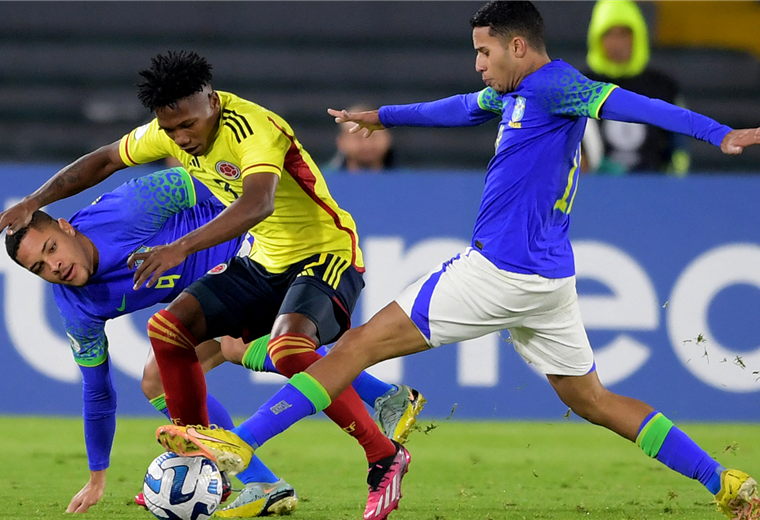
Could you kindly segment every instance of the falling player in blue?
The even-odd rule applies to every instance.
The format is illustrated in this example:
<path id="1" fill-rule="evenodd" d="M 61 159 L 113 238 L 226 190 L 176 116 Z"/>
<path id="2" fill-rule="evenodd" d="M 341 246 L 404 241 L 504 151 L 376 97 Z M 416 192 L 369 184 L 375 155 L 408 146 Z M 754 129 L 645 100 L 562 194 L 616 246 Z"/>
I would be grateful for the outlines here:
<path id="1" fill-rule="evenodd" d="M 72 500 L 66 512 L 85 512 L 102 498 L 116 423 L 116 394 L 112 381 L 105 321 L 163 302 L 171 301 L 191 283 L 236 255 L 246 241 L 239 238 L 189 256 L 182 264 L 164 274 L 154 287 L 134 290 L 133 272 L 128 269 L 126 258 L 136 251 L 171 242 L 214 218 L 224 207 L 203 184 L 194 179 L 182 168 L 173 168 L 135 179 L 106 194 L 74 215 L 69 222 L 63 219 L 55 220 L 42 211 L 35 212 L 31 224 L 6 237 L 6 247 L 10 256 L 23 267 L 54 284 L 53 293 L 83 377 L 84 423 L 90 480 Z M 248 473 L 239 477 L 247 484 L 260 482 L 262 494 L 261 513 L 288 513 L 297 504 L 292 486 L 277 478 L 260 460 L 255 459 Z M 231 358 L 254 370 L 277 372 L 266 352 L 267 336 L 247 346 L 229 339 Z M 398 389 L 364 373 L 354 384 L 359 394 L 385 416 L 392 408 L 384 404 Z M 208 396 L 209 422 L 228 428 L 234 427 L 227 410 L 212 397 Z M 213 340 L 200 347 L 199 354 L 206 370 L 221 363 L 218 344 Z M 144 375 L 143 386 L 161 386 L 154 360 L 150 355 L 145 371 L 157 380 L 147 382 Z M 151 403 L 168 416 L 161 391 Z M 386 431 L 396 429 L 391 420 L 384 424 Z"/>
<path id="2" fill-rule="evenodd" d="M 133 291 L 133 276 L 125 261 L 132 252 L 167 243 L 206 223 L 225 208 L 206 187 L 194 180 L 181 168 L 174 168 L 133 180 L 102 196 L 91 205 L 77 212 L 68 223 L 64 218 L 56 221 L 44 212 L 37 212 L 31 224 L 18 233 L 6 237 L 7 252 L 19 264 L 53 284 L 53 293 L 77 362 L 83 375 L 84 427 L 90 474 L 89 482 L 71 501 L 66 512 L 85 512 L 102 498 L 116 423 L 116 394 L 112 381 L 105 327 L 106 321 L 163 302 L 170 301 L 186 287 L 213 267 L 235 256 L 245 241 L 241 237 L 191 256 L 182 264 L 164 275 L 155 288 Z M 217 400 L 208 396 L 209 414 L 215 424 L 234 426 L 228 412 Z M 204 344 L 205 369 L 219 364 L 218 349 Z M 255 461 L 258 481 L 271 483 L 279 480 L 259 461 Z M 151 355 L 145 372 L 158 375 Z M 168 416 L 165 405 L 158 408 Z"/>
<path id="3" fill-rule="evenodd" d="M 756 482 L 744 472 L 725 469 L 671 422 L 646 403 L 610 392 L 601 385 L 578 307 L 573 252 L 567 233 L 578 181 L 581 140 L 588 117 L 655 125 L 704 140 L 731 154 L 741 153 L 743 147 L 760 143 L 760 129 L 734 130 L 698 114 L 626 91 L 611 84 L 591 81 L 563 61 L 549 59 L 545 49 L 542 18 L 531 2 L 491 2 L 480 9 L 471 20 L 477 68 L 487 88 L 478 93 L 456 96 L 429 103 L 381 107 L 379 111 L 354 113 L 329 110 L 338 123 L 350 122 L 366 135 L 393 126 L 473 126 L 498 117 L 500 121 L 494 156 L 488 166 L 480 209 L 469 248 L 417 281 L 367 323 L 346 333 L 327 356 L 297 375 L 249 420 L 230 431 L 203 431 L 204 439 L 181 427 L 161 427 L 156 434 L 165 446 L 177 443 L 178 451 L 234 454 L 244 463 L 254 449 L 305 416 L 317 412 L 349 385 L 358 372 L 378 362 L 508 329 L 517 352 L 545 375 L 559 396 L 576 414 L 637 443 L 645 453 L 678 472 L 699 481 L 714 495 L 721 510 L 732 518 L 759 518 Z M 365 514 L 365 520 L 384 518 L 398 505 L 399 491 L 381 498 L 374 513 Z M 399 460 L 382 475 L 398 488 L 409 461 Z M 232 451 L 224 442 L 239 446 Z"/>

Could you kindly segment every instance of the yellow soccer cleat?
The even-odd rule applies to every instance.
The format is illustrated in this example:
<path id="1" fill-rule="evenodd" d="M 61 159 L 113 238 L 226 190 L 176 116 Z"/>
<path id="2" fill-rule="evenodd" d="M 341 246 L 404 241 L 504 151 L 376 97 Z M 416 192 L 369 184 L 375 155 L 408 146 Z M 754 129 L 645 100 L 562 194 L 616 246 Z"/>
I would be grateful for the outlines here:
<path id="1" fill-rule="evenodd" d="M 388 438 L 402 444 L 406 442 L 409 434 L 425 404 L 426 400 L 418 391 L 405 385 L 397 385 L 397 390 L 391 391 L 377 398 L 374 405 L 375 412 L 375 418 L 380 424 Z"/>
<path id="2" fill-rule="evenodd" d="M 213 460 L 221 471 L 234 475 L 244 470 L 249 464 L 254 452 L 253 448 L 234 433 L 220 428 L 211 428 L 200 426 L 184 426 L 167 425 L 157 428 L 156 435 L 157 441 L 168 451 L 183 456 L 201 456 Z"/>
<path id="3" fill-rule="evenodd" d="M 719 510 L 732 520 L 760 520 L 760 500 L 757 493 L 757 482 L 747 474 L 741 471 L 732 469 L 721 472 L 721 488 L 715 498 Z"/>
<path id="4" fill-rule="evenodd" d="M 264 516 L 288 515 L 296 509 L 298 501 L 297 495 L 293 487 L 281 479 L 274 483 L 251 483 L 246 485 L 232 504 L 221 510 L 217 510 L 214 516 L 229 518 L 246 518 Z"/>

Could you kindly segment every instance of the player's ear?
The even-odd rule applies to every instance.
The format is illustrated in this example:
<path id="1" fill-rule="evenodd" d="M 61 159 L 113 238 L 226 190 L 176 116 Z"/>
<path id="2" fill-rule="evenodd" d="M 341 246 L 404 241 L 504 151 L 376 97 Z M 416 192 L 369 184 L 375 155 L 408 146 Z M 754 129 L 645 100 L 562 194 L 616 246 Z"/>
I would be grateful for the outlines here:
<path id="1" fill-rule="evenodd" d="M 526 55 L 527 51 L 527 42 L 523 37 L 517 36 L 511 40 L 510 49 L 514 54 L 518 58 L 522 58 Z"/>
<path id="2" fill-rule="evenodd" d="M 72 236 L 76 235 L 76 231 L 73 227 L 67 220 L 63 218 L 59 218 L 57 221 L 60 229 L 65 233 Z"/>
<path id="3" fill-rule="evenodd" d="M 215 111 L 220 107 L 220 99 L 216 91 L 212 90 L 210 94 L 209 95 L 209 100 L 211 109 Z"/>

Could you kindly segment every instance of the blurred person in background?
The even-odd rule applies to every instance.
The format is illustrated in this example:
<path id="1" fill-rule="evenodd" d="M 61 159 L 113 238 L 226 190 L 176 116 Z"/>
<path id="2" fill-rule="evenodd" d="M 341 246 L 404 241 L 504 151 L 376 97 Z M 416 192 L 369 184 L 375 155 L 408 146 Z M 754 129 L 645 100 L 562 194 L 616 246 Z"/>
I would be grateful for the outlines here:
<path id="1" fill-rule="evenodd" d="M 596 81 L 614 83 L 624 89 L 673 104 L 684 106 L 676 81 L 665 74 L 649 67 L 650 47 L 648 31 L 645 19 L 635 2 L 628 0 L 599 0 L 594 7 L 588 33 L 588 46 L 587 63 L 590 70 L 583 71 L 587 77 Z M 602 174 L 649 173 L 665 173 L 680 176 L 687 174 L 690 162 L 686 137 L 651 125 L 605 120 L 598 121 L 590 119 L 583 141 L 584 154 L 589 171 Z"/>
<path id="2" fill-rule="evenodd" d="M 395 166 L 395 155 L 392 146 L 392 138 L 391 133 L 387 132 L 374 133 L 367 138 L 362 135 L 350 132 L 351 125 L 343 124 L 339 126 L 339 132 L 336 138 L 336 153 L 323 169 L 325 173 L 379 173 Z M 377 108 L 366 104 L 358 104 L 353 106 L 348 110 L 359 112 L 373 110 Z"/>

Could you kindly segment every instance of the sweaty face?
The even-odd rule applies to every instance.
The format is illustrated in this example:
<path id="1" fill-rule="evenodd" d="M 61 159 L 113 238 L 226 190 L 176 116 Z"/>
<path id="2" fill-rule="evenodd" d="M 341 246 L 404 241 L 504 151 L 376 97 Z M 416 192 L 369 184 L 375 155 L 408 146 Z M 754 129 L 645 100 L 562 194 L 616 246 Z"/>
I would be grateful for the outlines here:
<path id="1" fill-rule="evenodd" d="M 49 282 L 53 283 L 80 287 L 86 284 L 94 270 L 94 262 L 92 258 L 92 253 L 88 253 L 85 241 L 81 240 L 81 235 L 77 239 L 77 232 L 62 218 L 62 222 L 53 222 L 41 229 L 30 228 L 19 244 L 17 259 L 25 268 Z"/>
<path id="2" fill-rule="evenodd" d="M 477 53 L 476 62 L 476 71 L 480 73 L 485 84 L 500 93 L 506 93 L 515 90 L 519 63 L 510 50 L 505 49 L 500 38 L 490 35 L 488 27 L 475 27 L 473 31 L 473 44 Z"/>
<path id="3" fill-rule="evenodd" d="M 613 26 L 604 33 L 601 40 L 606 57 L 613 62 L 622 64 L 626 63 L 631 59 L 633 47 L 633 32 L 628 26 Z"/>
<path id="4" fill-rule="evenodd" d="M 204 155 L 209 148 L 215 135 L 220 113 L 220 104 L 219 97 L 208 85 L 204 90 L 182 99 L 177 104 L 176 108 L 164 107 L 157 108 L 155 112 L 159 125 L 174 142 L 184 151 L 194 156 Z"/>

